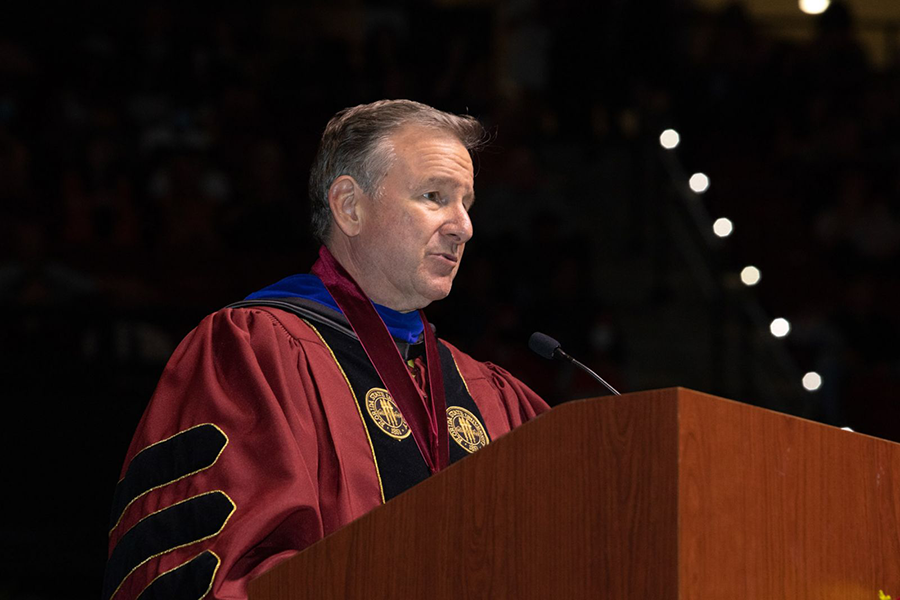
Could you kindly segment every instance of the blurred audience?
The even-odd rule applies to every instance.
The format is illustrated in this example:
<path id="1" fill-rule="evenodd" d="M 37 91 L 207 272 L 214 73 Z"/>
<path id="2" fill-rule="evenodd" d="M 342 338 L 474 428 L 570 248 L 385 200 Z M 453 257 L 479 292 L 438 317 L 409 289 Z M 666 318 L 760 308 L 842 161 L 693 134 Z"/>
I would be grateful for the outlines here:
<path id="1" fill-rule="evenodd" d="M 714 13 L 686 9 L 683 2 L 663 0 L 648 13 L 639 3 L 533 0 L 496 3 L 384 2 L 216 5 L 215 11 L 167 2 L 103 5 L 8 6 L 0 21 L 0 301 L 7 313 L 2 332 L 5 376 L 17 394 L 61 399 L 80 382 L 97 393 L 80 397 L 107 421 L 137 418 L 172 347 L 202 315 L 311 264 L 316 248 L 307 230 L 306 177 L 322 125 L 339 108 L 384 97 L 411 97 L 454 112 L 472 112 L 491 127 L 497 140 L 478 159 L 476 232 L 451 301 L 432 307 L 442 336 L 514 371 L 553 403 L 603 393 L 590 378 L 530 355 L 525 342 L 534 329 L 548 332 L 624 391 L 646 387 L 627 378 L 639 357 L 625 344 L 621 315 L 650 314 L 671 295 L 655 293 L 638 302 L 596 284 L 623 258 L 653 252 L 660 269 L 673 268 L 674 242 L 665 238 L 659 199 L 672 184 L 654 161 L 661 125 L 676 124 L 686 140 L 677 152 L 686 165 L 701 165 L 715 183 L 704 199 L 713 215 L 728 215 L 738 226 L 729 242 L 729 262 L 760 264 L 767 276 L 758 293 L 765 306 L 796 323 L 789 345 L 801 367 L 822 371 L 829 385 L 805 415 L 898 440 L 900 355 L 894 342 L 900 330 L 900 204 L 900 63 L 873 64 L 860 42 L 853 14 L 841 0 L 816 19 L 810 39 L 786 38 L 754 19 L 739 0 Z M 51 364 L 38 358 L 52 337 L 62 337 Z"/>

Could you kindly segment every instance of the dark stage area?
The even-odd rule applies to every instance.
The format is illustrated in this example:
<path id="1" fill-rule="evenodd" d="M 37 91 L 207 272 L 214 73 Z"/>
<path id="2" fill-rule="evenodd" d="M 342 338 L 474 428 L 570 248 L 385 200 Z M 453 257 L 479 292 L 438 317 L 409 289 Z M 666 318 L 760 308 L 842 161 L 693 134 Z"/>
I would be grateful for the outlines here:
<path id="1" fill-rule="evenodd" d="M 821 15 L 796 14 L 788 23 L 760 19 L 741 1 L 714 9 L 687 1 L 533 1 L 512 2 L 324 2 L 241 5 L 34 3 L 0 8 L 0 304 L 0 370 L 8 424 L 2 443 L 7 489 L 3 506 L 0 599 L 98 598 L 111 499 L 128 443 L 169 355 L 202 317 L 292 273 L 308 272 L 318 249 L 308 229 L 307 173 L 325 122 L 341 108 L 384 98 L 409 98 L 482 119 L 494 139 L 475 161 L 477 204 L 472 213 L 474 232 L 450 297 L 426 309 L 441 336 L 478 359 L 503 365 L 553 404 L 607 393 L 593 379 L 530 353 L 526 342 L 533 331 L 545 331 L 622 392 L 681 386 L 900 441 L 900 312 L 900 21 L 863 19 L 837 0 Z M 877 59 L 861 40 L 864 33 L 884 44 Z"/>

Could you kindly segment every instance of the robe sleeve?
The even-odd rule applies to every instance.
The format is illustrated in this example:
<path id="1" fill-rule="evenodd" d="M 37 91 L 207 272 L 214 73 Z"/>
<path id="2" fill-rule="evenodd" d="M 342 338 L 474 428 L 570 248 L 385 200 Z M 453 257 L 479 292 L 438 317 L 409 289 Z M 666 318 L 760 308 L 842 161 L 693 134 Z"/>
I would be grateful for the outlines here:
<path id="1" fill-rule="evenodd" d="M 129 449 L 116 491 L 110 524 L 109 557 L 104 581 L 103 600 L 132 600 L 136 598 L 245 598 L 248 579 L 321 538 L 327 529 L 323 524 L 318 485 L 320 449 L 316 431 L 329 431 L 313 400 L 319 394 L 305 350 L 275 317 L 264 311 L 226 309 L 209 316 L 180 344 L 166 368 Z"/>

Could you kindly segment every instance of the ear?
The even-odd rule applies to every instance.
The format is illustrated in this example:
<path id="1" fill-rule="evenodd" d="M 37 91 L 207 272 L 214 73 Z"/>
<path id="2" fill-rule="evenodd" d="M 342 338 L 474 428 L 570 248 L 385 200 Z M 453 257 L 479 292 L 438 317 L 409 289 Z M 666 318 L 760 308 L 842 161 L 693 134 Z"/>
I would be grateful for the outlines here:
<path id="1" fill-rule="evenodd" d="M 338 228 L 348 237 L 354 237 L 359 234 L 361 227 L 361 217 L 363 209 L 363 202 L 365 195 L 362 189 L 352 177 L 347 175 L 342 175 L 334 180 L 328 190 L 328 199 L 334 221 Z"/>

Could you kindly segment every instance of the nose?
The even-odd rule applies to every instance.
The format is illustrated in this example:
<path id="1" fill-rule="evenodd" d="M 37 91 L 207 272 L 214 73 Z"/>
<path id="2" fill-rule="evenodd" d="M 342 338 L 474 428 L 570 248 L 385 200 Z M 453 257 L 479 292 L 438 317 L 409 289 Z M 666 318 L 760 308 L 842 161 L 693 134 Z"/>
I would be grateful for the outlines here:
<path id="1" fill-rule="evenodd" d="M 443 233 L 454 240 L 455 243 L 462 244 L 467 242 L 473 235 L 473 225 L 468 211 L 462 203 L 453 204 L 452 210 L 452 214 L 448 216 L 443 228 Z"/>

